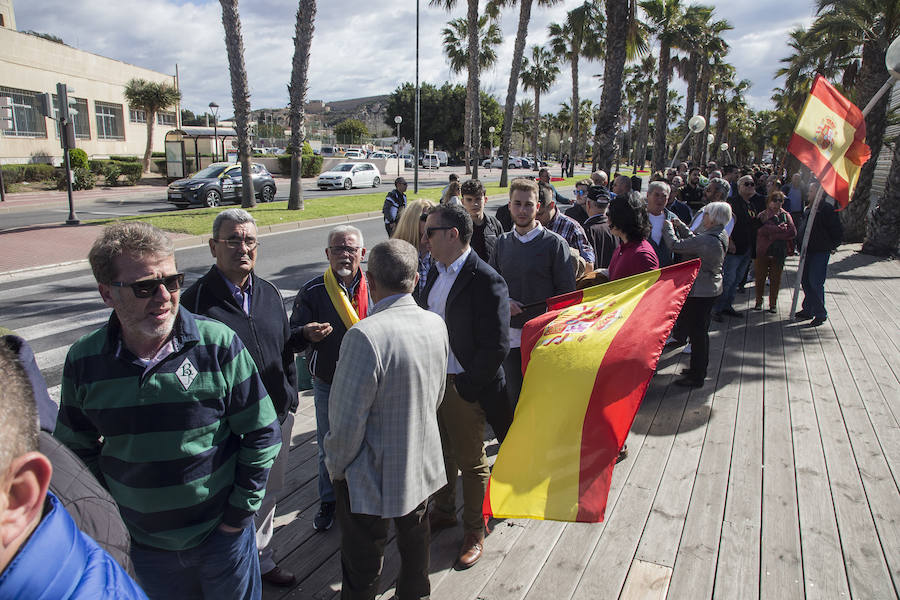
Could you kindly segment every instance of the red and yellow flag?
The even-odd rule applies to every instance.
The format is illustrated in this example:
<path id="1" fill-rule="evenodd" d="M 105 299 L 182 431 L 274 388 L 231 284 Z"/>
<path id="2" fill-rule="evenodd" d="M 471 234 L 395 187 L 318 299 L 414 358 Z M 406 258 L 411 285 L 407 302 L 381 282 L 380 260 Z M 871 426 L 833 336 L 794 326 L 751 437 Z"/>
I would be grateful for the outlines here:
<path id="1" fill-rule="evenodd" d="M 817 74 L 788 146 L 788 150 L 813 172 L 820 181 L 826 193 L 836 199 L 840 210 L 848 205 L 862 167 L 870 157 L 870 149 L 865 143 L 866 129 L 864 117 L 859 109 L 843 96 L 821 75 Z"/>
<path id="2" fill-rule="evenodd" d="M 667 339 L 700 267 L 699 259 L 582 290 L 547 300 L 549 312 L 528 322 L 523 330 L 522 348 L 525 377 L 513 423 L 494 464 L 483 506 L 484 516 L 588 522 L 603 521 L 612 472 L 619 449 L 623 445 Z"/>

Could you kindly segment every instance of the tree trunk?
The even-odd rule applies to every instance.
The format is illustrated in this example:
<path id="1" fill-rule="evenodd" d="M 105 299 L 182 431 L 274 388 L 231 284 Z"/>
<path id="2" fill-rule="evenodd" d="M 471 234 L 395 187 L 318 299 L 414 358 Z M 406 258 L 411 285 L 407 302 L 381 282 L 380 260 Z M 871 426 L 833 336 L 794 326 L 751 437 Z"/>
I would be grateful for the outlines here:
<path id="1" fill-rule="evenodd" d="M 659 61 L 658 78 L 659 76 L 657 111 L 656 110 L 654 145 L 652 168 L 653 172 L 662 170 L 666 167 L 667 149 L 667 110 L 670 55 L 670 46 L 666 43 L 661 43 Z"/>
<path id="2" fill-rule="evenodd" d="M 727 122 L 727 105 L 723 102 L 719 102 L 717 105 L 716 117 L 717 119 L 715 135 L 713 146 L 713 154 L 721 152 L 720 147 L 725 137 Z M 720 161 L 727 161 L 727 155 L 723 152 L 720 156 Z"/>
<path id="3" fill-rule="evenodd" d="M 573 101 L 572 110 L 572 117 L 571 136 L 573 141 L 569 145 L 569 164 L 567 174 L 568 178 L 574 176 L 574 166 L 577 154 L 576 150 L 578 139 L 580 112 L 579 85 L 578 81 L 579 73 L 579 55 L 576 55 L 571 61 L 572 83 L 572 97 Z"/>
<path id="4" fill-rule="evenodd" d="M 697 114 L 702 115 L 706 117 L 708 113 L 707 109 L 708 105 L 710 69 L 709 65 L 705 64 L 700 65 L 699 74 L 699 81 L 697 93 Z M 697 165 L 703 164 L 705 162 L 707 143 L 707 135 L 699 135 L 694 139 L 692 155 Z M 710 121 L 707 117 L 707 125 Z"/>
<path id="5" fill-rule="evenodd" d="M 853 196 L 853 200 L 841 214 L 844 231 L 844 241 L 849 242 L 859 242 L 867 230 L 866 221 L 870 206 L 871 187 L 878 156 L 881 150 L 887 120 L 886 114 L 891 94 L 887 92 L 865 117 L 866 131 L 866 144 L 871 148 L 871 159 L 862 167 Z M 889 77 L 885 64 L 886 48 L 879 46 L 882 42 L 876 39 L 863 44 L 862 61 L 855 90 L 856 102 L 860 108 L 864 107 Z"/>
<path id="6" fill-rule="evenodd" d="M 641 111 L 640 122 L 637 140 L 635 144 L 636 155 L 635 166 L 635 172 L 643 169 L 646 153 L 648 139 L 649 125 L 649 112 L 650 94 L 651 90 L 648 86 L 645 92 Z"/>
<path id="7" fill-rule="evenodd" d="M 301 182 L 302 168 L 302 152 L 304 139 L 305 101 L 308 84 L 308 67 L 311 43 L 314 31 L 314 21 L 317 9 L 315 0 L 300 0 L 296 16 L 293 59 L 292 64 L 291 82 L 289 86 L 291 139 L 290 144 L 292 152 L 290 193 L 287 208 L 289 210 L 304 210 L 304 205 Z"/>
<path id="8" fill-rule="evenodd" d="M 150 173 L 150 161 L 152 153 L 152 145 L 153 139 L 154 123 L 156 116 L 156 111 L 146 111 L 147 117 L 147 142 L 144 156 L 142 160 L 142 169 L 144 173 Z"/>
<path id="9" fill-rule="evenodd" d="M 690 131 L 688 123 L 694 115 L 694 110 L 696 101 L 697 83 L 697 66 L 699 62 L 699 56 L 694 52 L 689 56 L 687 85 L 685 105 L 685 125 L 682 137 L 687 136 Z M 682 153 L 691 156 L 691 144 L 685 144 Z M 680 161 L 680 156 L 675 158 Z"/>
<path id="10" fill-rule="evenodd" d="M 508 158 L 511 144 L 513 115 L 518 87 L 522 61 L 527 35 L 532 4 L 532 0 L 520 0 L 520 10 L 517 34 L 514 46 L 514 51 L 508 86 L 502 131 L 500 152 L 502 163 L 502 167 L 499 187 L 508 187 Z"/>
<path id="11" fill-rule="evenodd" d="M 626 34 L 629 28 L 629 0 L 606 0 L 607 39 L 606 44 L 606 60 L 604 68 L 604 80 L 600 103 L 600 113 L 596 124 L 593 149 L 595 167 L 605 171 L 611 176 L 617 136 L 620 128 L 620 114 L 622 102 L 624 68 L 626 60 Z"/>
<path id="12" fill-rule="evenodd" d="M 242 168 L 242 207 L 247 208 L 255 206 L 255 194 L 253 188 L 250 165 L 250 104 L 246 70 L 244 60 L 240 20 L 238 10 L 238 0 L 220 0 L 223 12 L 223 22 L 231 81 L 235 128 L 237 134 L 239 158 Z"/>
<path id="13" fill-rule="evenodd" d="M 468 33 L 468 59 L 469 63 L 468 74 L 467 96 L 470 95 L 470 122 L 469 153 L 474 159 L 472 165 L 472 178 L 477 180 L 480 155 L 480 98 L 479 77 L 480 73 L 479 54 L 480 50 L 478 20 L 478 0 L 469 0 L 467 13 Z"/>
<path id="14" fill-rule="evenodd" d="M 898 254 L 898 245 L 900 245 L 900 143 L 895 143 L 891 167 L 886 181 L 883 195 L 866 222 L 866 236 L 862 248 L 862 253 L 879 256 L 889 256 Z M 868 204 L 868 199 L 857 198 L 854 193 L 854 199 L 843 213 L 859 201 Z"/>
<path id="15" fill-rule="evenodd" d="M 533 147 L 535 162 L 534 168 L 536 172 L 540 170 L 539 162 L 538 145 L 540 126 L 540 86 L 535 87 L 534 120 Z"/>

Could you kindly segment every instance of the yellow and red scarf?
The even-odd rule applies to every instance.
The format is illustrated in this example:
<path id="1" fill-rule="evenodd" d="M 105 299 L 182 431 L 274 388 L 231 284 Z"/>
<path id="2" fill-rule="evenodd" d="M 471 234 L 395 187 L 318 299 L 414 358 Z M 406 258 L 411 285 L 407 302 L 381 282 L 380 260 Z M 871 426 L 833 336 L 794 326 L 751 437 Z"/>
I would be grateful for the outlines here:
<path id="1" fill-rule="evenodd" d="M 366 279 L 364 275 L 360 274 L 360 279 L 352 298 L 348 298 L 339 284 L 332 269 L 328 268 L 323 276 L 326 289 L 335 309 L 348 330 L 356 323 L 367 315 L 369 298 Z"/>

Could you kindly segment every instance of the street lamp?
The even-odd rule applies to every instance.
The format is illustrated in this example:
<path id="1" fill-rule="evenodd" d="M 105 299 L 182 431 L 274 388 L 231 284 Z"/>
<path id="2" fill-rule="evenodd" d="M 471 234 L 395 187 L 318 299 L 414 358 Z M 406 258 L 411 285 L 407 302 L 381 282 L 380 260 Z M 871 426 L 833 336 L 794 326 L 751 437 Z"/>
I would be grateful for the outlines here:
<path id="1" fill-rule="evenodd" d="M 218 162 L 218 149 L 217 126 L 217 120 L 219 105 L 213 101 L 209 103 L 208 107 L 211 110 L 214 117 L 213 123 L 214 129 L 214 162 Z M 201 165 L 197 165 L 197 169 L 199 169 Z"/>
<path id="2" fill-rule="evenodd" d="M 678 146 L 670 164 L 670 168 L 673 167 L 682 148 L 692 133 L 701 133 L 706 127 L 706 119 L 701 115 L 694 115 L 688 122 L 689 131 Z"/>
<path id="3" fill-rule="evenodd" d="M 727 158 L 728 158 L 729 162 L 733 162 L 733 158 L 732 160 L 730 153 L 727 151 L 729 150 L 729 146 L 727 143 L 723 142 L 720 146 L 720 150 L 725 153 Z"/>
<path id="4" fill-rule="evenodd" d="M 491 158 L 493 158 L 493 134 L 494 134 L 496 130 L 494 126 L 490 126 L 488 130 L 490 135 L 490 145 L 491 143 L 490 154 Z"/>
<path id="5" fill-rule="evenodd" d="M 403 120 L 401 116 L 397 115 L 394 119 L 394 121 L 397 126 L 397 141 L 396 145 L 397 151 L 396 150 L 397 158 L 397 170 L 398 178 L 400 175 L 400 161 L 399 156 L 401 152 L 400 141 L 400 126 Z"/>

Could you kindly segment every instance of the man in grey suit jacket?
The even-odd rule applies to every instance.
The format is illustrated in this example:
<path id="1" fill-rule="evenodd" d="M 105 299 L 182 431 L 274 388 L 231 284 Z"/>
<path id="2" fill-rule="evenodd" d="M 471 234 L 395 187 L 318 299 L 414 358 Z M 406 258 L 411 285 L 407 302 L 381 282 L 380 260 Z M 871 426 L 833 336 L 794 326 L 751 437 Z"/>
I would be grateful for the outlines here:
<path id="1" fill-rule="evenodd" d="M 418 251 L 405 241 L 393 239 L 376 245 L 368 256 L 368 284 L 374 304 L 367 318 L 354 325 L 344 336 L 329 398 L 329 432 L 324 440 L 326 465 L 334 483 L 337 505 L 337 519 L 341 527 L 342 595 L 343 599 L 371 599 L 377 592 L 390 518 L 395 522 L 402 565 L 396 591 L 399 598 L 421 598 L 431 594 L 428 576 L 430 531 L 426 511 L 428 497 L 447 482 L 436 413 L 443 397 L 449 348 L 447 331 L 442 318 L 419 307 L 410 295 L 418 280 Z"/>

